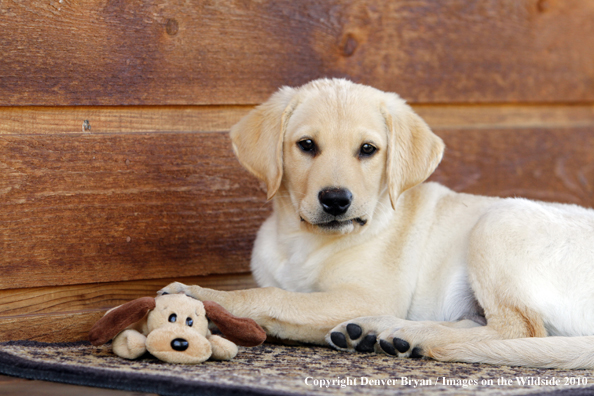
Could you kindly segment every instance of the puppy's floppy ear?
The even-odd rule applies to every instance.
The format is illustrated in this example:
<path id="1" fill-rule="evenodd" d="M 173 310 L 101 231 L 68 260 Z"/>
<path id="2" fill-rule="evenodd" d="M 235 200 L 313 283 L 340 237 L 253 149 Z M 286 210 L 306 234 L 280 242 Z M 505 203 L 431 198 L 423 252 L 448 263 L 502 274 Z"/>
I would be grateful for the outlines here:
<path id="1" fill-rule="evenodd" d="M 441 161 L 445 146 L 442 140 L 430 130 L 429 126 L 400 98 L 394 94 L 388 94 L 388 99 L 381 108 L 388 130 L 387 178 L 391 203 L 395 209 L 397 200 L 401 193 L 421 183 L 431 175 Z"/>
<path id="2" fill-rule="evenodd" d="M 289 119 L 297 104 L 297 100 L 294 100 L 297 90 L 287 87 L 283 87 L 269 98 L 266 102 L 257 107 L 231 128 L 230 135 L 234 152 L 243 166 L 258 178 L 266 182 L 267 188 L 267 198 L 271 199 L 275 194 L 281 183 L 283 172 L 282 148 L 286 127 Z"/>
<path id="3" fill-rule="evenodd" d="M 118 334 L 129 326 L 139 321 L 144 318 L 148 311 L 154 309 L 156 304 L 154 297 L 144 297 L 129 302 L 113 309 L 103 316 L 92 328 L 89 333 L 89 340 L 94 346 L 102 345 L 113 339 Z"/>
<path id="4" fill-rule="evenodd" d="M 213 322 L 226 338 L 238 345 L 249 347 L 260 345 L 266 340 L 266 333 L 256 322 L 248 318 L 242 318 L 234 316 L 217 303 L 210 301 L 203 301 L 204 306 L 207 318 Z"/>

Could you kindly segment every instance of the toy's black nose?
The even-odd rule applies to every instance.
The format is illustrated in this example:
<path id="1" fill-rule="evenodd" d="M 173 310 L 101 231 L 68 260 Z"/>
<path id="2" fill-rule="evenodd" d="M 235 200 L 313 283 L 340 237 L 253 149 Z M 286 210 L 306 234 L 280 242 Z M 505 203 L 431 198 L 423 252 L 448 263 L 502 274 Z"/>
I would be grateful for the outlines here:
<path id="1" fill-rule="evenodd" d="M 348 189 L 340 188 L 332 188 L 328 189 L 321 190 L 318 196 L 319 201 L 322 207 L 325 212 L 334 216 L 338 216 L 344 214 L 348 209 L 351 204 L 352 200 L 352 193 Z"/>
<path id="2" fill-rule="evenodd" d="M 176 338 L 171 342 L 171 346 L 173 350 L 178 351 L 185 351 L 189 346 L 189 345 L 188 341 L 185 340 L 180 338 Z"/>

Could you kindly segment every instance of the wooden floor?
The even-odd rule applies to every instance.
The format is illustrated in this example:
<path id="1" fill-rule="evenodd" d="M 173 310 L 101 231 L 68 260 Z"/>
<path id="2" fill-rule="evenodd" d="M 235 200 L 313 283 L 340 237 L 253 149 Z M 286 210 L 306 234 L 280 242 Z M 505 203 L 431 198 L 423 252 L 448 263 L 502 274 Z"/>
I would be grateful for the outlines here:
<path id="1" fill-rule="evenodd" d="M 0 395 L 5 396 L 78 396 L 82 395 L 89 396 L 142 396 L 157 395 L 153 394 L 123 391 L 87 387 L 57 383 L 42 381 L 29 380 L 13 377 L 0 375 Z"/>

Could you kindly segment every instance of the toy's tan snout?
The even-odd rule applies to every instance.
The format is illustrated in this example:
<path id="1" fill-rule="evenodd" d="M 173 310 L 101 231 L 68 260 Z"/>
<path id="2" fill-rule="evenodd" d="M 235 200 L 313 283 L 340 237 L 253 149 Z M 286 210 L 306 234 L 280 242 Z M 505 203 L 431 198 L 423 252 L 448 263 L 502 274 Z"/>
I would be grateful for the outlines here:
<path id="1" fill-rule="evenodd" d="M 181 328 L 172 324 L 173 325 L 166 325 L 149 333 L 146 340 L 146 345 L 147 351 L 157 358 L 166 361 L 190 364 L 200 363 L 209 359 L 212 354 L 211 344 L 205 336 L 190 328 Z"/>

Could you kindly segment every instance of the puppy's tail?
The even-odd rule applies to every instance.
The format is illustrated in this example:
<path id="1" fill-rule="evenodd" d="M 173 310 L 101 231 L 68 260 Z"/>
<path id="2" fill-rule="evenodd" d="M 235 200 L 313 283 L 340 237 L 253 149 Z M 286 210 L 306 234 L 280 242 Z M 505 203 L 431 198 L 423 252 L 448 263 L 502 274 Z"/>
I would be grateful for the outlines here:
<path id="1" fill-rule="evenodd" d="M 454 344 L 426 351 L 425 355 L 441 361 L 452 361 L 472 363 L 480 363 L 541 368 L 584 369 L 594 369 L 594 336 L 583 336 L 579 337 L 550 337 L 495 340 L 473 343 L 465 343 Z"/>

